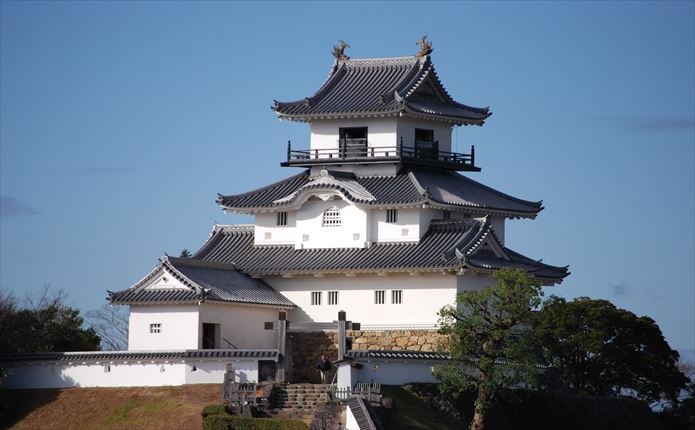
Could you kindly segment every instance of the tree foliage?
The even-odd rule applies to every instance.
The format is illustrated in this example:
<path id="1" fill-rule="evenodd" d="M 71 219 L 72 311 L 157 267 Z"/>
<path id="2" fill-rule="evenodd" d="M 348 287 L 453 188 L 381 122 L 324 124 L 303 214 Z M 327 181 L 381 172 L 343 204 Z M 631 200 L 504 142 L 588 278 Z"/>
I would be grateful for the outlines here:
<path id="1" fill-rule="evenodd" d="M 618 396 L 629 395 L 653 404 L 663 399 L 674 401 L 689 380 L 677 367 L 679 353 L 670 348 L 657 324 L 647 316 L 638 317 L 632 312 L 618 308 L 608 301 L 579 298 L 569 302 L 559 297 L 551 297 L 545 302 L 541 311 L 536 314 L 533 320 L 533 326 L 548 361 L 557 372 L 561 383 L 572 391 L 591 395 Z"/>
<path id="2" fill-rule="evenodd" d="M 85 316 L 87 325 L 94 330 L 101 340 L 100 347 L 101 350 L 110 350 L 115 351 L 127 349 L 128 343 L 128 323 L 129 315 L 127 306 L 104 304 L 101 308 L 86 312 Z"/>
<path id="3" fill-rule="evenodd" d="M 60 291 L 53 295 L 46 286 L 41 295 L 37 298 L 28 297 L 23 305 L 9 292 L 0 293 L 0 353 L 68 351 L 98 350 L 100 339 L 92 328 L 83 328 L 83 320 L 78 309 L 70 307 L 65 304 L 65 295 Z"/>
<path id="4" fill-rule="evenodd" d="M 502 269 L 493 274 L 496 284 L 474 291 L 465 291 L 458 294 L 456 305 L 440 309 L 439 332 L 449 339 L 447 349 L 452 358 L 451 363 L 437 369 L 436 374 L 443 383 L 443 389 L 456 396 L 471 389 L 476 397 L 472 429 L 484 429 L 485 414 L 506 389 L 534 382 L 537 368 L 531 331 L 527 329 L 532 317 L 532 310 L 541 304 L 542 293 L 538 282 L 522 270 Z"/>

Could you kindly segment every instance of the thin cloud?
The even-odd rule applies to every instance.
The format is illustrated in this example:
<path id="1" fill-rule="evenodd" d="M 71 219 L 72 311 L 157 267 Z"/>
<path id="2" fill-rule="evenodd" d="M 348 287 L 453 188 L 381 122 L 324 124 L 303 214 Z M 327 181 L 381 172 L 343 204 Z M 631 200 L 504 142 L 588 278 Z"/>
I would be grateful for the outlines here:
<path id="1" fill-rule="evenodd" d="M 32 207 L 22 203 L 16 199 L 12 197 L 6 196 L 0 196 L 0 219 L 5 219 L 10 217 L 17 216 L 34 215 L 39 213 Z"/>

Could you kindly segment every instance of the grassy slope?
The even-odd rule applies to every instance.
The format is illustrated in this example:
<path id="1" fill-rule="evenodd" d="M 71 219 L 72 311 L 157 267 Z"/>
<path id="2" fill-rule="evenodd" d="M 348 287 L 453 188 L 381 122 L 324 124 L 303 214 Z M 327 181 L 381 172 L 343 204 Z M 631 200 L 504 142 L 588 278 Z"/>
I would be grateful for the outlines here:
<path id="1" fill-rule="evenodd" d="M 202 429 L 202 420 L 200 412 L 206 404 L 220 403 L 220 384 L 205 384 L 174 387 L 128 388 L 76 388 L 57 390 L 15 390 L 9 392 L 14 414 L 22 418 L 10 426 L 14 429 Z"/>
<path id="2" fill-rule="evenodd" d="M 394 399 L 395 409 L 389 428 L 393 430 L 428 430 L 432 429 L 449 430 L 455 430 L 457 427 L 441 418 L 433 408 L 426 404 L 424 400 L 410 391 L 398 386 L 382 386 L 382 394 L 386 397 L 390 397 Z"/>

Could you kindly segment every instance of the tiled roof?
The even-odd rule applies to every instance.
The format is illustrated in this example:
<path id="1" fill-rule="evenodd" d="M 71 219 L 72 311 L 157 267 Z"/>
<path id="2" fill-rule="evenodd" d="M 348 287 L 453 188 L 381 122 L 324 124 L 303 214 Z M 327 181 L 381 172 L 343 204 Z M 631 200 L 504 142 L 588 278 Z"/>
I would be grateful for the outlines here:
<path id="1" fill-rule="evenodd" d="M 203 360 L 208 359 L 268 359 L 273 360 L 277 359 L 278 350 L 266 350 L 218 349 L 216 350 L 184 350 L 162 351 L 105 351 L 83 352 L 51 352 L 29 353 L 0 354 L 0 362 L 41 361 L 84 362 L 101 361 L 105 362 L 116 361 L 131 361 L 135 360 L 146 361 L 178 360 L 195 359 Z"/>
<path id="2" fill-rule="evenodd" d="M 479 215 L 496 213 L 512 217 L 526 217 L 533 218 L 542 208 L 542 202 L 532 202 L 516 198 L 500 192 L 455 172 L 405 168 L 393 176 L 367 177 L 356 177 L 351 174 L 328 172 L 328 176 L 311 177 L 308 170 L 302 173 L 257 190 L 237 195 L 220 196 L 217 201 L 225 210 L 241 212 L 290 208 L 302 203 L 300 196 L 311 191 L 331 190 L 340 192 L 349 200 L 357 205 L 382 206 L 406 206 L 428 204 L 449 209 L 466 208 Z"/>
<path id="3" fill-rule="evenodd" d="M 272 109 L 282 118 L 303 121 L 315 119 L 393 115 L 404 114 L 445 120 L 458 124 L 475 124 L 482 125 L 485 119 L 491 115 L 488 108 L 479 108 L 467 106 L 457 102 L 447 93 L 437 75 L 429 56 L 373 59 L 353 59 L 336 61 L 327 79 L 320 89 L 312 96 L 293 102 L 276 102 Z"/>
<path id="4" fill-rule="evenodd" d="M 109 292 L 109 300 L 114 304 L 159 303 L 173 303 L 207 301 L 216 301 L 255 304 L 288 307 L 294 307 L 294 304 L 263 281 L 258 279 L 254 279 L 236 269 L 234 265 L 183 258 L 177 258 L 165 256 L 154 270 L 142 280 L 129 289 L 117 292 Z M 185 289 L 175 288 L 168 289 L 158 288 L 146 288 L 147 282 L 164 271 L 176 278 L 189 288 Z"/>
<path id="5" fill-rule="evenodd" d="M 346 357 L 357 361 L 374 359 L 381 360 L 420 360 L 435 360 L 439 361 L 452 359 L 449 355 L 441 354 L 436 352 L 416 351 L 407 351 L 401 350 L 397 351 L 391 350 L 351 350 L 346 352 Z"/>
<path id="6" fill-rule="evenodd" d="M 371 272 L 425 270 L 453 270 L 469 266 L 467 261 L 476 256 L 476 251 L 490 234 L 491 226 L 485 219 L 448 220 L 434 220 L 426 233 L 418 243 L 377 243 L 365 248 L 311 249 L 295 249 L 294 245 L 254 245 L 254 227 L 218 226 L 209 240 L 192 258 L 206 261 L 233 263 L 241 271 L 256 276 L 341 272 L 358 271 Z M 558 268 L 534 261 L 513 252 L 494 259 L 499 268 L 523 264 L 530 272 L 543 271 L 543 279 L 559 283 L 568 273 L 566 268 Z M 489 267 L 479 267 L 485 271 Z M 475 269 L 479 266 L 469 265 Z"/>

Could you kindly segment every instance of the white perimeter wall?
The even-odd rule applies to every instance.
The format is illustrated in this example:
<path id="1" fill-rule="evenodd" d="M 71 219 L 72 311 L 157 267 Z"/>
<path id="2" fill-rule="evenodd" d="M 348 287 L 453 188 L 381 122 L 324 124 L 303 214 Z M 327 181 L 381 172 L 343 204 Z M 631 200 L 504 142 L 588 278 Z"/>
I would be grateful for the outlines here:
<path id="1" fill-rule="evenodd" d="M 291 278 L 274 277 L 264 279 L 274 288 L 298 305 L 300 309 L 290 311 L 289 319 L 293 321 L 302 321 L 328 322 L 336 320 L 338 311 L 346 310 L 348 320 L 357 321 L 363 324 L 434 324 L 437 320 L 437 311 L 445 305 L 454 303 L 457 289 L 457 279 L 455 275 L 435 273 L 416 276 L 405 274 L 395 274 L 388 276 L 364 275 L 349 277 L 342 275 L 328 276 L 321 278 L 306 276 Z M 374 304 L 374 290 L 385 290 L 385 304 Z M 391 290 L 402 290 L 402 304 L 391 304 Z M 322 305 L 311 305 L 311 291 L 322 291 Z M 339 291 L 338 305 L 328 305 L 328 291 Z"/>
<path id="2" fill-rule="evenodd" d="M 197 305 L 152 305 L 146 306 L 134 305 L 130 307 L 128 349 L 132 351 L 139 350 L 199 349 L 199 322 Z M 160 333 L 150 333 L 150 327 L 152 323 L 161 325 Z"/>
<path id="3" fill-rule="evenodd" d="M 220 341 L 219 348 L 232 348 L 222 339 L 225 338 L 237 348 L 242 349 L 277 349 L 277 333 L 272 330 L 264 330 L 264 322 L 277 320 L 279 309 L 256 306 L 243 306 L 228 304 L 202 303 L 200 307 L 200 334 L 199 341 L 202 346 L 202 323 L 220 324 Z"/>
<path id="4" fill-rule="evenodd" d="M 220 361 L 160 362 L 146 362 L 129 361 L 125 363 L 123 361 L 111 364 L 107 362 L 99 363 L 91 362 L 83 363 L 47 362 L 27 364 L 11 364 L 6 369 L 6 378 L 2 388 L 13 389 L 63 388 L 74 387 L 125 387 L 148 386 L 169 386 L 206 383 L 223 383 L 226 362 Z M 256 361 L 233 361 L 232 365 L 235 371 L 235 381 L 240 382 L 258 382 L 258 365 Z"/>

